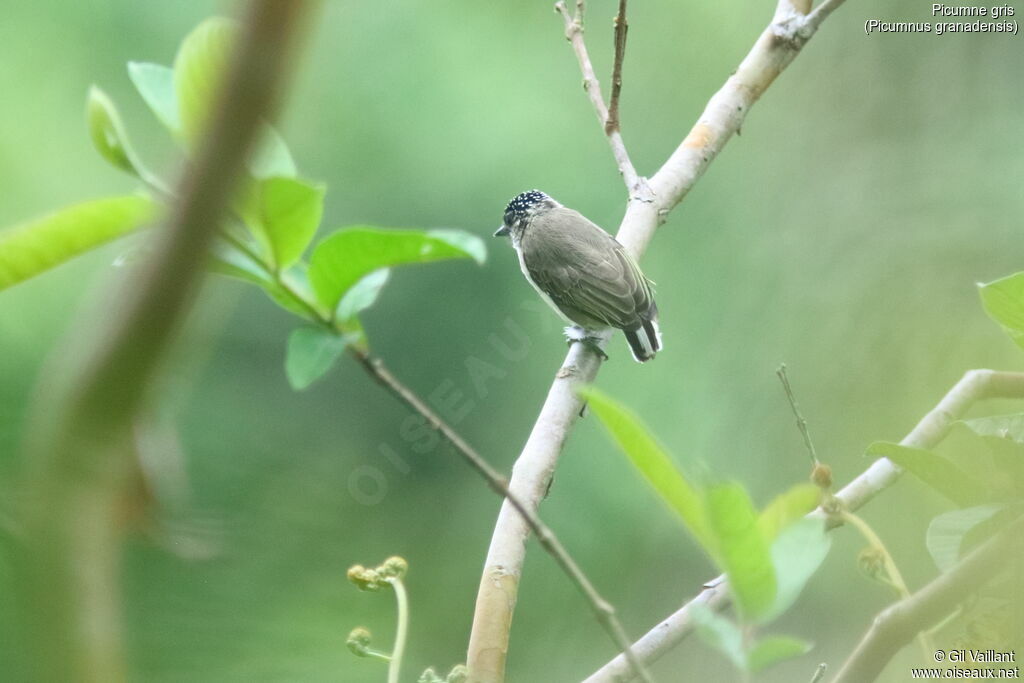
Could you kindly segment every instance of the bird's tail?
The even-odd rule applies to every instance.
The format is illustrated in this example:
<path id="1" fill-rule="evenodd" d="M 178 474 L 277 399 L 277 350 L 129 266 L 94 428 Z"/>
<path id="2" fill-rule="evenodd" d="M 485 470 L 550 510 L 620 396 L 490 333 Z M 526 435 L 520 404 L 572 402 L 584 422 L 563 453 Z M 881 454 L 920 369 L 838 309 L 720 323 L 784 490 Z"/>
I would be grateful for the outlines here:
<path id="1" fill-rule="evenodd" d="M 656 353 L 662 349 L 661 333 L 656 319 L 643 322 L 641 326 L 633 330 L 624 330 L 625 336 L 635 360 L 642 363 L 647 361 L 654 357 Z"/>

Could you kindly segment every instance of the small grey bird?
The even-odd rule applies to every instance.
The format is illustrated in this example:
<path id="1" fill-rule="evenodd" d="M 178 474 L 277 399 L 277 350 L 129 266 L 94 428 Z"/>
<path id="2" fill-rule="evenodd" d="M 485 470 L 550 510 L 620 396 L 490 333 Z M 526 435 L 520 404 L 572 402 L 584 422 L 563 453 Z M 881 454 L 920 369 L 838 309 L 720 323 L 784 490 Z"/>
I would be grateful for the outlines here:
<path id="1" fill-rule="evenodd" d="M 634 358 L 641 363 L 651 359 L 662 347 L 652 284 L 643 274 L 634 260 L 614 238 L 578 212 L 566 207 L 539 190 L 532 190 L 515 196 L 506 207 L 502 226 L 495 232 L 495 236 L 509 236 L 518 255 L 522 272 L 547 303 L 572 325 L 565 330 L 569 342 L 582 341 L 606 358 L 598 345 L 603 331 L 614 328 L 623 330 Z"/>

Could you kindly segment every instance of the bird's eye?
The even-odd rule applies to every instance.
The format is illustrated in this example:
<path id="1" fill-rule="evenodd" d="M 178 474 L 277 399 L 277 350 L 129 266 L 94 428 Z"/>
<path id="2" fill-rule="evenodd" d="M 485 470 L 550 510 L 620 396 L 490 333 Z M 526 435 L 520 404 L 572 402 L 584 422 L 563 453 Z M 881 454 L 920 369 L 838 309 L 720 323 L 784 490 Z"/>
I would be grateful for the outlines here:
<path id="1" fill-rule="evenodd" d="M 510 210 L 505 212 L 504 217 L 504 225 L 511 227 L 515 216 L 514 212 Z"/>

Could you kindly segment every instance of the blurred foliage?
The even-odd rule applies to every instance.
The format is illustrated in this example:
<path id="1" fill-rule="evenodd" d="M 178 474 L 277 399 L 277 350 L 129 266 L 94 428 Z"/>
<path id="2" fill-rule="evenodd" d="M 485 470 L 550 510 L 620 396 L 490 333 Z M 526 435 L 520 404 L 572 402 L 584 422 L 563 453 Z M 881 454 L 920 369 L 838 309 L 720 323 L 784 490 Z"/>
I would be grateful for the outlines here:
<path id="1" fill-rule="evenodd" d="M 839 486 L 866 468 L 865 445 L 900 438 L 969 367 L 1020 368 L 1022 355 L 979 308 L 974 286 L 1021 270 L 1024 159 L 1010 138 L 1024 106 L 1019 45 L 1011 35 L 864 36 L 865 18 L 900 18 L 890 2 L 859 0 L 842 6 L 752 111 L 742 131 L 659 232 L 643 264 L 657 286 L 666 351 L 645 367 L 614 351 L 598 385 L 633 408 L 694 477 L 706 469 L 743 483 L 759 506 L 807 474 L 799 436 L 772 371 L 784 359 L 799 378 L 799 398 Z M 417 569 L 408 579 L 412 613 L 405 671 L 444 670 L 463 660 L 479 573 L 499 502 L 429 431 L 350 363 L 301 394 L 292 393 L 280 361 L 294 320 L 243 285 L 211 279 L 163 384 L 155 422 L 178 431 L 189 496 L 166 510 L 166 543 L 132 538 L 124 555 L 131 666 L 144 681 L 381 681 L 380 664 L 351 658 L 344 641 L 353 623 L 391 630 L 376 601 L 345 586 L 344 570 L 359 559 L 399 552 Z M 460 228 L 486 238 L 509 197 L 536 186 L 613 230 L 626 197 L 548 1 L 505 7 L 396 1 L 362 5 L 326 2 L 280 127 L 304 176 L 327 185 L 322 222 Z M 81 104 L 90 82 L 103 85 L 155 171 L 173 178 L 178 151 L 135 93 L 124 62 L 168 62 L 181 38 L 212 11 L 208 2 L 42 1 L 10 5 L 0 28 L 2 91 L 0 157 L 0 225 L 11 225 L 93 197 L 130 194 L 136 183 L 99 162 L 82 125 Z M 392 369 L 432 402 L 499 468 L 511 467 L 564 351 L 556 317 L 537 307 L 511 252 L 497 252 L 485 268 L 400 269 L 361 322 Z M 589 418 L 574 432 L 542 513 L 637 636 L 695 593 L 714 571 Z M 769 5 L 650 2 L 632 6 L 621 112 L 625 137 L 640 171 L 650 173 L 665 159 L 771 17 Z M 33 384 L 47 356 L 75 356 L 80 345 L 62 337 L 71 317 L 103 323 L 124 269 L 108 267 L 133 244 L 121 241 L 2 293 L 0 304 L 0 479 L 15 473 Z M 579 679 L 615 653 L 573 588 L 538 547 L 527 558 L 509 658 L 512 681 Z M 838 662 L 890 595 L 868 589 L 853 560 L 861 540 L 841 530 L 825 565 L 778 627 L 787 632 L 815 634 L 814 660 Z M 930 519 L 952 506 L 925 484 L 909 476 L 862 513 L 884 537 L 912 590 L 936 574 L 924 542 Z M 694 641 L 676 649 L 653 669 L 664 677 L 684 666 L 695 680 L 732 680 L 730 669 Z M 594 1 L 587 35 L 599 77 L 608 80 L 614 3 Z M 10 569 L 0 554 L 0 657 L 13 681 L 21 670 L 5 582 Z M 765 671 L 764 681 L 809 680 L 808 657 Z M 0 487 L 0 528 L 8 540 L 15 491 Z M 979 604 L 972 639 L 1004 615 Z M 157 440 L 146 461 L 174 470 L 166 445 Z M 889 669 L 895 678 L 918 655 L 909 649 Z M 996 403 L 986 413 L 1021 410 Z"/>
<path id="2" fill-rule="evenodd" d="M 797 484 L 775 498 L 761 513 L 755 509 L 745 488 L 737 482 L 720 482 L 701 487 L 691 483 L 656 442 L 637 416 L 602 392 L 590 387 L 581 392 L 588 404 L 608 430 L 614 441 L 670 508 L 680 517 L 695 540 L 726 576 L 739 624 L 710 611 L 704 604 L 697 607 L 698 632 L 742 671 L 754 672 L 809 651 L 811 644 L 786 636 L 760 637 L 753 627 L 774 621 L 789 609 L 828 553 L 831 541 L 825 534 L 825 519 L 800 519 L 819 505 L 824 492 L 809 484 Z"/>

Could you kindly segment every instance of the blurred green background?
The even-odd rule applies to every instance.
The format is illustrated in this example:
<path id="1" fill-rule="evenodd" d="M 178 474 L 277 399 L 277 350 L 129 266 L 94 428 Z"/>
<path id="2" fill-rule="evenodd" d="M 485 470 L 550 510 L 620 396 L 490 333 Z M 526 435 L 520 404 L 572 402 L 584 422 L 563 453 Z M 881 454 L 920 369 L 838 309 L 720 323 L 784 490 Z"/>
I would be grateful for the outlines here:
<path id="1" fill-rule="evenodd" d="M 1021 269 L 1024 159 L 1020 152 L 1023 53 L 1019 39 L 1000 35 L 863 35 L 865 18 L 927 20 L 925 6 L 894 11 L 882 0 L 857 0 L 841 8 L 759 103 L 736 138 L 655 238 L 643 266 L 657 287 L 666 349 L 651 365 L 635 365 L 618 338 L 598 385 L 638 411 L 683 467 L 743 481 L 760 505 L 808 473 L 806 454 L 774 372 L 784 360 L 820 451 L 842 485 L 870 464 L 861 454 L 871 440 L 901 438 L 969 367 L 1020 368 L 1022 355 L 981 311 L 974 285 Z M 352 657 L 343 644 L 349 629 L 362 624 L 389 648 L 394 621 L 391 596 L 360 593 L 343 578 L 346 567 L 400 554 L 409 559 L 412 624 L 404 680 L 430 665 L 446 669 L 463 660 L 479 576 L 499 501 L 444 445 L 419 453 L 400 429 L 408 412 L 347 360 L 309 391 L 292 393 L 281 369 L 285 337 L 296 322 L 251 287 L 211 278 L 160 391 L 159 423 L 177 435 L 190 486 L 189 503 L 176 508 L 178 554 L 139 537 L 126 547 L 125 585 L 131 668 L 139 681 L 382 681 L 385 665 Z M 538 186 L 614 232 L 626 198 L 550 3 L 384 2 L 324 4 L 281 125 L 304 174 L 329 185 L 324 229 L 362 222 L 390 226 L 462 228 L 489 237 L 511 195 Z M 175 150 L 127 81 L 128 59 L 170 63 L 179 40 L 201 19 L 232 6 L 187 0 L 171 3 L 42 0 L 8 5 L 0 30 L 0 226 L 76 201 L 135 188 L 91 151 L 81 112 L 87 87 L 95 81 L 116 99 L 140 151 L 168 174 L 175 172 Z M 461 262 L 400 270 L 365 320 L 375 352 L 423 396 L 461 396 L 456 426 L 500 470 L 510 470 L 565 350 L 555 315 L 523 307 L 535 299 L 506 244 L 495 239 L 485 268 Z M 542 513 L 637 637 L 697 591 L 714 570 L 608 440 L 594 418 L 574 431 Z M 621 115 L 625 137 L 640 172 L 651 174 L 665 159 L 771 18 L 773 4 L 740 2 L 691 4 L 661 0 L 632 6 Z M 103 325 L 124 270 L 110 267 L 128 243 L 122 241 L 0 294 L 0 478 L 15 473 L 32 388 L 50 352 L 75 353 L 65 336 L 74 323 Z M 573 586 L 532 541 L 508 656 L 512 682 L 581 679 L 616 653 Z M 837 667 L 890 594 L 855 569 L 859 539 L 842 529 L 824 568 L 777 630 L 816 640 L 814 653 L 769 671 L 765 681 L 808 680 L 819 660 Z M 914 588 L 936 573 L 923 545 L 927 521 L 948 504 L 909 478 L 865 509 Z M 692 638 L 654 667 L 661 680 L 735 680 L 721 656 Z M 602 81 L 610 71 L 612 0 L 591 2 L 588 40 Z M 0 555 L 0 662 L 15 681 L 22 665 L 13 646 L 8 564 Z M 466 367 L 487 362 L 503 374 L 479 392 Z M 494 347 L 492 335 L 526 352 L 510 360 Z M 902 681 L 913 652 L 907 650 L 887 674 Z"/>

